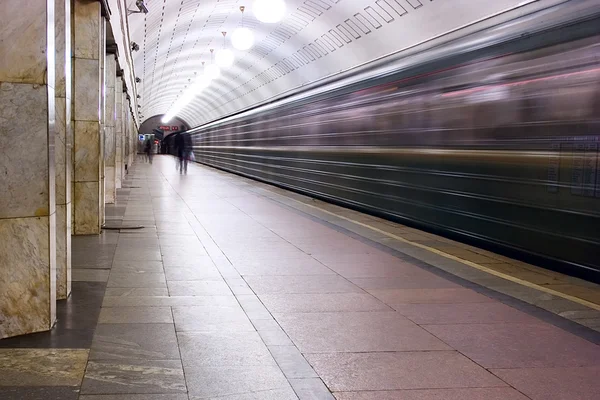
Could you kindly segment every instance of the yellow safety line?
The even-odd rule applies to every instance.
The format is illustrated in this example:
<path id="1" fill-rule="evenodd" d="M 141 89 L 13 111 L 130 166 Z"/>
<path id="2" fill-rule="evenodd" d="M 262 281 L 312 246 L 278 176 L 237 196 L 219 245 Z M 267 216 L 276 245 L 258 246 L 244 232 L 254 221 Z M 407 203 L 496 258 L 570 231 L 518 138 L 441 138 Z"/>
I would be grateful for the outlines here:
<path id="1" fill-rule="evenodd" d="M 577 297 L 573 296 L 527 281 L 502 273 L 467 260 L 463 259 L 428 246 L 405 239 L 401 237 L 361 222 L 337 214 L 292 198 L 290 199 L 301 204 L 318 210 L 344 220 L 351 222 L 400 241 L 429 251 L 444 257 L 461 263 L 504 279 L 531 288 L 569 300 L 596 310 L 600 312 L 600 305 L 591 302 Z"/>

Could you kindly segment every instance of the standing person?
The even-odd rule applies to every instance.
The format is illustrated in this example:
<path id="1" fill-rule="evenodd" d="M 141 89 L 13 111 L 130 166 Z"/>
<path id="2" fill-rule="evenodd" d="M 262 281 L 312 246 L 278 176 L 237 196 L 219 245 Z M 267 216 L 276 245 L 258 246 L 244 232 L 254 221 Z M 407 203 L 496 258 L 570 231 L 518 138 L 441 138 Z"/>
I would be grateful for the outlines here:
<path id="1" fill-rule="evenodd" d="M 184 169 L 184 163 L 187 170 L 187 158 L 185 142 L 184 138 L 182 133 L 177 133 L 174 140 L 175 146 L 177 153 L 178 161 L 177 168 L 181 174 Z"/>
<path id="2" fill-rule="evenodd" d="M 144 152 L 146 153 L 147 159 L 149 163 L 152 163 L 152 142 L 151 138 L 148 138 L 145 143 L 144 148 Z"/>
<path id="3" fill-rule="evenodd" d="M 183 139 L 184 153 L 184 173 L 188 174 L 187 173 L 187 169 L 188 161 L 192 159 L 192 148 L 193 150 L 191 135 L 186 131 L 185 126 L 182 125 L 180 129 L 182 131 L 181 135 Z"/>

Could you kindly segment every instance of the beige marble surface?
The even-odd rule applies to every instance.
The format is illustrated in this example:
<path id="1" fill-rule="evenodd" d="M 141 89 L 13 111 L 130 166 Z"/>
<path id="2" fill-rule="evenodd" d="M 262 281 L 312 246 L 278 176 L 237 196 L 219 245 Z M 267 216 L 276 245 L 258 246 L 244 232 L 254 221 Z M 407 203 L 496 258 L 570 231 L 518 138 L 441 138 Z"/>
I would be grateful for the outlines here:
<path id="1" fill-rule="evenodd" d="M 69 295 L 71 291 L 71 203 L 66 204 L 57 204 L 56 207 L 56 295 L 57 299 L 66 299 Z"/>
<path id="2" fill-rule="evenodd" d="M 73 101 L 73 116 L 74 120 L 83 121 L 99 121 L 100 115 L 100 64 L 99 60 L 75 58 L 73 60 L 73 78 L 74 82 Z"/>
<path id="3" fill-rule="evenodd" d="M 122 187 L 123 169 L 123 91 L 122 93 L 123 85 L 121 77 L 117 77 L 115 85 L 115 113 L 116 117 L 115 126 L 115 138 L 116 142 L 115 151 L 115 166 L 116 170 L 115 175 L 115 186 L 117 189 Z"/>
<path id="4" fill-rule="evenodd" d="M 0 131 L 3 135 L 0 147 L 0 169 L 2 176 L 0 183 L 0 204 L 9 206 L 0 207 L 0 218 L 10 218 L 48 215 L 50 209 L 49 198 L 48 127 L 47 114 L 48 100 L 47 87 L 38 85 L 0 82 L 0 109 L 2 113 L 0 120 Z"/>
<path id="5" fill-rule="evenodd" d="M 100 180 L 100 125 L 98 121 L 83 121 L 75 120 L 74 125 L 74 158 L 75 182 L 96 182 Z"/>
<path id="6" fill-rule="evenodd" d="M 73 234 L 78 235 L 99 234 L 101 222 L 100 219 L 100 193 L 99 181 L 93 182 L 75 182 L 73 190 L 74 228 Z"/>
<path id="7" fill-rule="evenodd" d="M 116 170 L 114 166 L 105 166 L 105 194 L 104 199 L 106 204 L 114 204 L 116 197 L 116 175 L 115 177 Z"/>
<path id="8" fill-rule="evenodd" d="M 62 97 L 55 97 L 55 104 L 56 117 L 55 128 L 55 168 L 56 204 L 65 204 L 67 201 L 67 190 L 70 185 L 70 176 L 67 180 L 68 166 L 71 161 L 71 152 L 70 145 L 67 141 L 68 139 L 66 131 L 67 130 L 66 109 L 66 98 Z"/>
<path id="9" fill-rule="evenodd" d="M 0 386 L 79 386 L 82 382 L 88 358 L 89 350 L 85 349 L 0 349 Z"/>
<path id="10" fill-rule="evenodd" d="M 65 20 L 65 0 L 54 0 L 55 6 L 55 48 L 56 52 L 55 65 L 55 97 L 66 97 L 66 68 L 70 66 L 70 53 L 68 59 L 65 52 L 67 43 L 67 32 L 65 23 L 69 24 L 71 19 Z"/>
<path id="11" fill-rule="evenodd" d="M 100 38 L 101 7 L 100 2 L 96 1 L 82 0 L 75 0 L 73 10 L 73 31 L 74 39 L 73 53 L 75 58 L 84 58 L 98 60 L 100 56 L 100 46 L 99 42 Z"/>
<path id="12" fill-rule="evenodd" d="M 50 251 L 50 217 L 39 217 L 0 219 L 0 267 L 0 324 L 0 338 L 47 330 L 50 328 L 55 319 L 51 305 L 55 295 L 51 291 L 55 277 L 51 274 Z"/>
<path id="13" fill-rule="evenodd" d="M 0 47 L 0 82 L 18 82 L 34 84 L 46 84 L 47 57 L 46 53 L 47 45 L 46 0 L 30 0 L 10 1 L 2 0 L 0 10 L 0 38 L 3 38 Z"/>

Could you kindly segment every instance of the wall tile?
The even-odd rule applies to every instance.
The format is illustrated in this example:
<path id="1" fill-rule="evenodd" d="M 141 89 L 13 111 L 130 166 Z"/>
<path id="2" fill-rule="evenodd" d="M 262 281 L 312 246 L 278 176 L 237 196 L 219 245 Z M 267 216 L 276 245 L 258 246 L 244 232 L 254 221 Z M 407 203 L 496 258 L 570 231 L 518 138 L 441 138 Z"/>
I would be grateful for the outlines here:
<path id="1" fill-rule="evenodd" d="M 74 82 L 73 105 L 73 120 L 99 121 L 100 113 L 100 62 L 97 60 L 84 59 L 80 58 L 73 59 Z"/>
<path id="2" fill-rule="evenodd" d="M 4 136 L 0 144 L 0 174 L 2 178 L 0 182 L 0 204 L 9 204 L 11 207 L 0 207 L 0 218 L 39 216 L 48 215 L 50 210 L 49 197 L 48 129 L 47 110 L 47 87 L 38 85 L 5 83 L 0 83 L 0 109 L 2 113 L 0 120 L 0 130 Z"/>
<path id="3" fill-rule="evenodd" d="M 91 182 L 100 180 L 100 166 L 99 162 L 100 154 L 100 125 L 98 121 L 94 122 L 88 121 L 80 121 L 76 120 L 74 126 L 74 156 L 75 182 Z"/>
<path id="4" fill-rule="evenodd" d="M 35 84 L 44 84 L 46 77 L 46 67 L 47 63 L 46 48 L 47 44 L 46 37 L 46 11 L 39 8 L 45 9 L 46 5 L 44 0 L 22 0 L 20 1 L 2 1 L 2 6 L 0 14 L 0 37 L 11 39 L 2 41 L 0 48 L 0 82 L 17 82 Z"/>
<path id="5" fill-rule="evenodd" d="M 73 194 L 74 220 L 74 230 L 73 234 L 77 235 L 100 234 L 100 192 L 99 181 L 94 182 L 75 182 Z"/>

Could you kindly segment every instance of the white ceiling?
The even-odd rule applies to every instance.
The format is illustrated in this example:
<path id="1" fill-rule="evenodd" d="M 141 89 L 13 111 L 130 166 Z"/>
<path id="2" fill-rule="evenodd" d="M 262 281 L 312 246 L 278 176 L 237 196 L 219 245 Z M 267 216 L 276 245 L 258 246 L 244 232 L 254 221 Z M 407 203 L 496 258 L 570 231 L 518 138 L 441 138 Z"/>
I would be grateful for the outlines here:
<path id="1" fill-rule="evenodd" d="M 563 1 L 557 0 L 524 1 L 514 0 L 287 0 L 287 15 L 280 24 L 264 24 L 257 21 L 252 14 L 252 0 L 145 0 L 149 14 L 134 14 L 129 16 L 130 39 L 140 45 L 140 50 L 133 53 L 135 74 L 142 79 L 137 90 L 141 97 L 143 119 L 166 112 L 176 99 L 202 70 L 202 61 L 210 62 L 210 48 L 217 50 L 223 46 L 222 31 L 230 32 L 240 24 L 241 17 L 240 6 L 245 6 L 244 25 L 254 30 L 256 38 L 256 47 L 246 52 L 236 51 L 236 62 L 179 114 L 190 126 L 197 126 L 248 107 L 289 90 L 436 37 L 496 14 L 511 13 L 522 13 Z M 129 9 L 135 9 L 135 0 L 128 0 Z"/>

